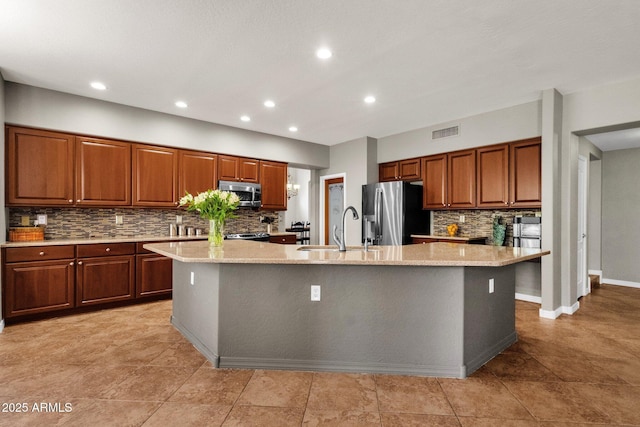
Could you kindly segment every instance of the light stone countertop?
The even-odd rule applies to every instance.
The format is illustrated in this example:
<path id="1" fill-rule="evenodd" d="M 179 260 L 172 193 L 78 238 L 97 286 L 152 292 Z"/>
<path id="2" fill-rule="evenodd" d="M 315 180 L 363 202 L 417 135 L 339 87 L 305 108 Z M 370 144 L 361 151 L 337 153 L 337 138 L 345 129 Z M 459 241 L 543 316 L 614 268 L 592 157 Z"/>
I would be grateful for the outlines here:
<path id="1" fill-rule="evenodd" d="M 414 266 L 487 266 L 498 267 L 539 258 L 550 253 L 548 250 L 477 245 L 461 245 L 447 242 L 399 246 L 379 246 L 371 247 L 369 252 L 364 252 L 361 247 L 350 247 L 348 251 L 327 250 L 303 251 L 301 245 L 283 245 L 264 242 L 237 240 L 239 241 L 225 241 L 223 248 L 210 248 L 207 241 L 154 243 L 145 244 L 144 248 L 179 261 L 188 263 L 300 264 L 369 265 Z M 338 249 L 336 247 L 306 246 L 310 248 Z"/>
<path id="2" fill-rule="evenodd" d="M 9 248 L 41 246 L 69 245 L 86 244 L 115 243 L 124 243 L 174 241 L 178 242 L 182 241 L 207 240 L 207 234 L 199 236 L 169 236 L 147 235 L 126 236 L 116 237 L 102 237 L 80 238 L 57 239 L 34 241 L 7 242 L 0 244 L 0 247 Z"/>

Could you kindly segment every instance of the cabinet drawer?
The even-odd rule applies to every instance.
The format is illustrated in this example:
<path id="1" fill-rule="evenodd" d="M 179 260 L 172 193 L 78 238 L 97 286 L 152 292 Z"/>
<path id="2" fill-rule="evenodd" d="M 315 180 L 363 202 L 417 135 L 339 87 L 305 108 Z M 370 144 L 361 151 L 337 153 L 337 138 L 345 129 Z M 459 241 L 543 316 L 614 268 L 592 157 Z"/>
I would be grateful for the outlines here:
<path id="1" fill-rule="evenodd" d="M 296 244 L 297 240 L 297 238 L 295 234 L 288 234 L 286 235 L 280 235 L 270 236 L 269 241 L 271 242 L 269 243 L 288 244 Z"/>
<path id="2" fill-rule="evenodd" d="M 75 247 L 72 245 L 64 245 L 62 246 L 38 246 L 15 248 L 7 248 L 6 251 L 5 262 L 9 263 L 12 262 L 49 260 L 75 258 Z"/>
<path id="3" fill-rule="evenodd" d="M 115 243 L 111 244 L 106 243 L 102 244 L 96 244 L 78 245 L 77 250 L 77 258 L 92 257 L 122 255 L 130 255 L 135 253 L 135 243 Z"/>

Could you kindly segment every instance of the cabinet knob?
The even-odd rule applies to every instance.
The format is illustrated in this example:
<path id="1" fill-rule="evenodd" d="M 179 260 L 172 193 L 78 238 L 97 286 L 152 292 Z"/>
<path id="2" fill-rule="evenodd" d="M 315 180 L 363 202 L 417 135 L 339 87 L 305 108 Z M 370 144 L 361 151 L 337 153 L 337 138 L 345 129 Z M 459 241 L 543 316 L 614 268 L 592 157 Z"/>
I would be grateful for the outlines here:
<path id="1" fill-rule="evenodd" d="M 74 262 L 70 262 L 69 265 L 72 266 L 74 265 Z"/>
<path id="2" fill-rule="evenodd" d="M 105 250 L 106 252 L 110 252 L 111 250 L 108 246 Z"/>
<path id="3" fill-rule="evenodd" d="M 78 265 L 82 265 L 84 263 L 82 261 L 78 261 Z"/>
<path id="4" fill-rule="evenodd" d="M 68 203 L 73 203 L 73 201 L 74 200 L 70 199 L 69 198 Z"/>
<path id="5" fill-rule="evenodd" d="M 39 252 L 40 257 L 41 256 L 44 256 L 46 254 L 44 253 L 46 252 L 43 251 Z"/>
<path id="6" fill-rule="evenodd" d="M 79 203 L 81 202 L 81 199 L 77 199 L 76 202 Z"/>

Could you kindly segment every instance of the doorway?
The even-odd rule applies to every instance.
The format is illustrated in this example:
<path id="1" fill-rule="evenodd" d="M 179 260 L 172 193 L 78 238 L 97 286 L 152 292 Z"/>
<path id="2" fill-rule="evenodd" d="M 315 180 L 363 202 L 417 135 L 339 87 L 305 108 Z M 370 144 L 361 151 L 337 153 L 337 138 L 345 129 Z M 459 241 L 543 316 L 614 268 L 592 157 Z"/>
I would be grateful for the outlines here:
<path id="1" fill-rule="evenodd" d="M 323 177 L 324 183 L 322 188 L 324 193 L 323 202 L 323 244 L 326 245 L 332 244 L 331 234 L 334 226 L 337 226 L 338 233 L 341 233 L 342 224 L 341 221 L 341 216 L 344 209 L 344 196 L 345 192 L 344 185 L 344 176 L 340 176 L 330 177 Z"/>
<path id="2" fill-rule="evenodd" d="M 578 219 L 577 223 L 578 227 L 577 251 L 577 293 L 577 298 L 587 295 L 590 291 L 590 281 L 588 280 L 587 269 L 587 211 L 588 207 L 587 202 L 587 192 L 588 188 L 587 173 L 587 159 L 582 156 L 578 156 Z"/>

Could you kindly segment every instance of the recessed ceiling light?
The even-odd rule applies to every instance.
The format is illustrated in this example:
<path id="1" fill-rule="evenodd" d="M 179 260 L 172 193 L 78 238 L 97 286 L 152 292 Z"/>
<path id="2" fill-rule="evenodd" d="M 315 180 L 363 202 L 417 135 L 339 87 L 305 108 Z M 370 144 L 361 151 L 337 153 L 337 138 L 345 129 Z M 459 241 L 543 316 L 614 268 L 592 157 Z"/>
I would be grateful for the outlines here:
<path id="1" fill-rule="evenodd" d="M 364 102 L 370 104 L 375 103 L 376 99 L 374 96 L 368 96 L 364 98 Z"/>
<path id="2" fill-rule="evenodd" d="M 263 103 L 265 107 L 271 108 L 275 107 L 275 102 L 271 100 L 267 100 Z"/>
<path id="3" fill-rule="evenodd" d="M 106 90 L 106 85 L 100 82 L 96 82 L 98 81 L 94 82 L 93 82 L 90 84 L 92 88 L 96 89 L 97 90 Z"/>
<path id="4" fill-rule="evenodd" d="M 245 122 L 249 122 L 251 120 L 249 116 L 245 115 L 244 115 L 240 117 L 240 120 Z"/>
<path id="5" fill-rule="evenodd" d="M 180 108 L 187 108 L 188 106 L 188 104 L 186 102 L 182 101 L 176 101 L 174 105 Z"/>
<path id="6" fill-rule="evenodd" d="M 327 59 L 331 57 L 332 55 L 332 51 L 327 48 L 321 48 L 316 51 L 316 56 L 321 59 Z"/>
<path id="7" fill-rule="evenodd" d="M 295 126 L 290 126 L 289 129 L 290 132 L 297 132 L 298 130 L 299 129 Z"/>

